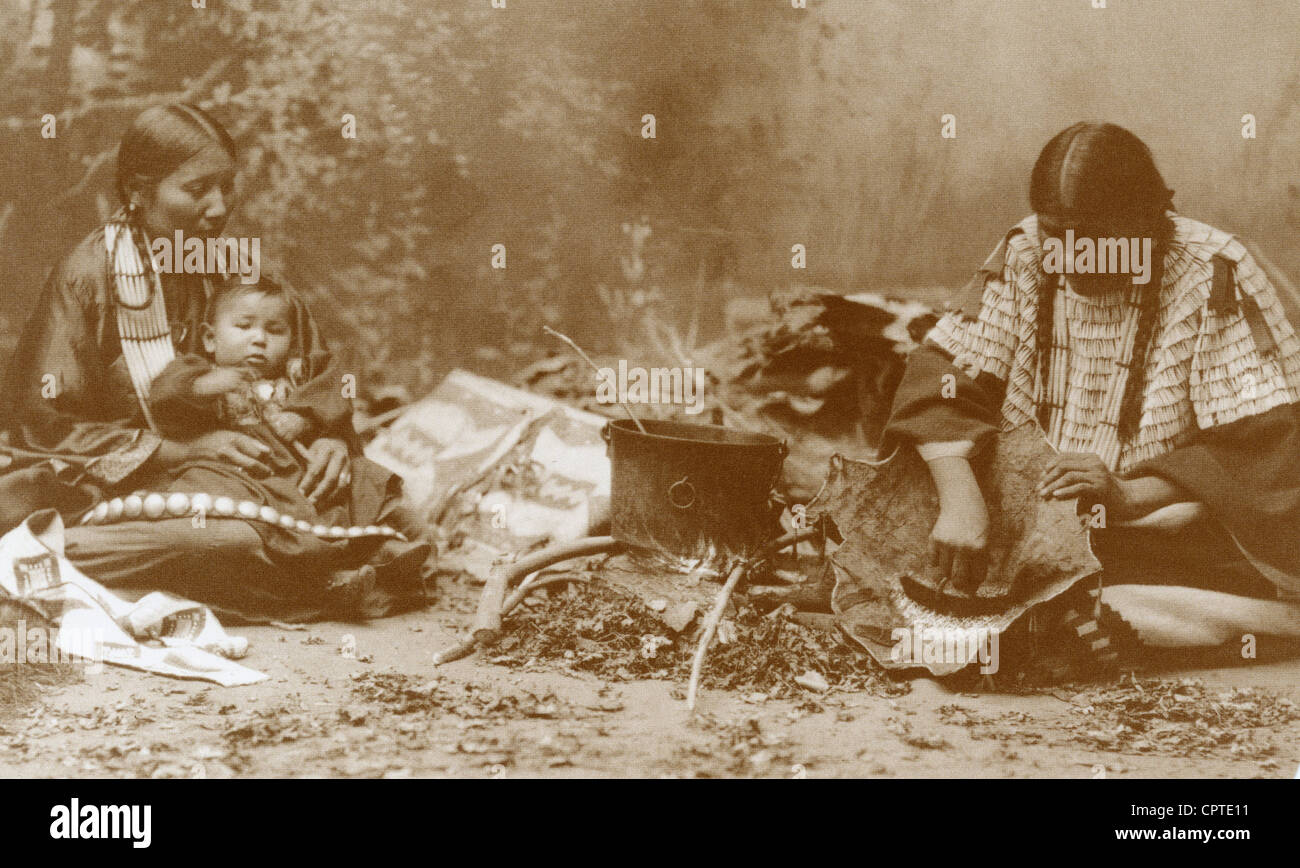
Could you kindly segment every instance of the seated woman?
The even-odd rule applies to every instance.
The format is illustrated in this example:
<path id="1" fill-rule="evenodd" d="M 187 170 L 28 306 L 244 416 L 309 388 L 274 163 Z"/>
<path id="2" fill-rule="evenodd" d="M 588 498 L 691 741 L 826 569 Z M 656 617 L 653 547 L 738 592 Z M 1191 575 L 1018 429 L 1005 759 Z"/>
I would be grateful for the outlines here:
<path id="1" fill-rule="evenodd" d="M 214 274 L 160 272 L 150 254 L 150 238 L 216 238 L 226 224 L 236 170 L 236 149 L 228 133 L 210 115 L 190 105 L 174 104 L 147 110 L 135 119 L 118 149 L 117 191 L 125 207 L 92 232 L 53 270 L 24 331 L 10 369 L 3 453 L 10 461 L 0 481 L 0 522 L 7 530 L 38 508 L 55 507 L 71 522 L 97 502 L 111 502 L 196 466 L 264 478 L 271 475 L 272 445 L 234 427 L 170 433 L 158 429 L 148 403 L 153 382 L 178 355 L 199 353 L 205 311 L 214 289 Z M 200 522 L 190 515 L 67 528 L 66 554 L 81 570 L 109 587 L 170 590 L 236 616 L 260 619 L 313 617 L 328 609 L 323 590 L 353 554 L 347 542 L 243 517 L 210 515 Z M 296 299 L 295 345 L 299 382 L 284 409 L 304 418 L 302 488 L 318 503 L 328 503 L 347 485 L 350 462 L 360 453 L 339 371 L 309 314 Z M 419 535 L 398 508 L 395 479 L 371 512 L 412 539 Z M 419 587 L 395 587 L 371 613 L 419 598 Z"/>
<path id="2" fill-rule="evenodd" d="M 1084 509 L 1104 508 L 1091 542 L 1103 566 L 1101 598 L 1126 618 L 1158 620 L 1161 594 L 1175 588 L 1270 600 L 1300 592 L 1300 343 L 1277 289 L 1242 243 L 1228 234 L 1179 214 L 1148 149 L 1135 135 L 1112 124 L 1079 123 L 1058 134 L 1044 148 L 1033 170 L 1029 196 L 1034 213 L 1010 230 L 974 279 L 958 309 L 945 315 L 910 358 L 885 433 L 896 442 L 913 443 L 932 473 L 941 508 L 930 538 L 938 592 L 965 597 L 983 581 L 980 555 L 987 543 L 989 516 L 969 458 L 1001 429 L 1036 421 L 1060 453 L 1040 482 L 1042 497 L 1081 500 Z M 1133 594 L 1135 585 L 1164 587 Z"/>

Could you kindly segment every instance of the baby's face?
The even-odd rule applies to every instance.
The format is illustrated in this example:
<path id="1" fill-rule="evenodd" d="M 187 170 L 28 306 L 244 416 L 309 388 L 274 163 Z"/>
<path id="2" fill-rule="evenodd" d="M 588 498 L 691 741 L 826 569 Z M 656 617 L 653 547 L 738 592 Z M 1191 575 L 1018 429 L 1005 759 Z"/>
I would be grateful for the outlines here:
<path id="1" fill-rule="evenodd" d="M 289 300 L 281 295 L 268 295 L 254 290 L 241 293 L 223 303 L 204 332 L 203 339 L 204 348 L 212 357 L 216 365 L 226 367 L 242 366 L 253 370 L 259 377 L 269 379 L 282 376 L 291 348 L 292 331 Z"/>

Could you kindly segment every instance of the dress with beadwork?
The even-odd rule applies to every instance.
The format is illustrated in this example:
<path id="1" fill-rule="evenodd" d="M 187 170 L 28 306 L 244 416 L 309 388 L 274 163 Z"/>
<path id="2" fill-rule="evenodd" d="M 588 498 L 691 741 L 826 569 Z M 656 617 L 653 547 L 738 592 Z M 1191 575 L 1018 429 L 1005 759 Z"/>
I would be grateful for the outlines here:
<path id="1" fill-rule="evenodd" d="M 1078 296 L 1061 277 L 1044 273 L 1035 217 L 1013 227 L 972 283 L 980 303 L 944 315 L 913 355 L 897 392 L 886 438 L 925 450 L 937 444 L 982 443 L 999 430 L 1038 421 L 1055 449 L 1096 454 L 1111 468 L 1125 474 L 1158 476 L 1173 482 L 1209 508 L 1210 517 L 1177 532 L 1113 528 L 1094 532 L 1093 543 L 1108 583 L 1172 584 L 1268 598 L 1300 590 L 1300 453 L 1300 342 L 1271 281 L 1238 239 L 1197 221 L 1172 214 L 1173 230 L 1163 262 L 1160 287 L 1145 288 L 1157 305 L 1137 420 L 1121 420 L 1123 398 L 1138 329 L 1138 286 L 1091 297 Z M 1055 305 L 1050 340 L 1038 341 L 1039 299 Z M 958 385 L 955 396 L 940 389 L 950 373 Z M 1043 365 L 1039 347 L 1045 345 L 1051 358 Z"/>

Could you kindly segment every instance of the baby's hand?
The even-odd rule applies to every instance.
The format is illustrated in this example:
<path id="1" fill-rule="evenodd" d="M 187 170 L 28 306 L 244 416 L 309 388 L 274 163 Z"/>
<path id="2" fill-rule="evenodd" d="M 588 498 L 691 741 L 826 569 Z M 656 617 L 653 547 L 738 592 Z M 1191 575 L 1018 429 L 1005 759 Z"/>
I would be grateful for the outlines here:
<path id="1" fill-rule="evenodd" d="M 253 379 L 253 373 L 247 369 L 232 367 L 218 367 L 195 378 L 193 385 L 193 393 L 199 397 L 212 397 L 240 390 Z"/>

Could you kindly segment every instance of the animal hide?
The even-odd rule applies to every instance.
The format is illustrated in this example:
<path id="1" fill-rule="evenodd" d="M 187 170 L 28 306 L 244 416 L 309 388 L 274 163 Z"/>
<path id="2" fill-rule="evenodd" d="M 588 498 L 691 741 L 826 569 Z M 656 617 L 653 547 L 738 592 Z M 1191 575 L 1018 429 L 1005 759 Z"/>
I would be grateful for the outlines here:
<path id="1" fill-rule="evenodd" d="M 1077 516 L 1075 501 L 1046 501 L 1037 494 L 1037 481 L 1054 452 L 1035 425 L 1000 434 L 975 467 L 989 509 L 990 525 L 986 579 L 972 596 L 942 592 L 929 564 L 929 534 L 938 515 L 938 498 L 927 467 L 912 448 L 900 449 L 883 462 L 873 463 L 834 456 L 824 494 L 810 508 L 832 519 L 844 541 L 830 560 L 835 579 L 832 607 L 843 628 L 888 669 L 922 665 L 936 675 L 951 674 L 971 661 L 924 661 L 897 653 L 899 631 L 939 631 L 936 635 L 1002 632 L 1033 605 L 1052 599 L 1101 569 L 1089 546 L 1087 524 L 1091 515 Z"/>

